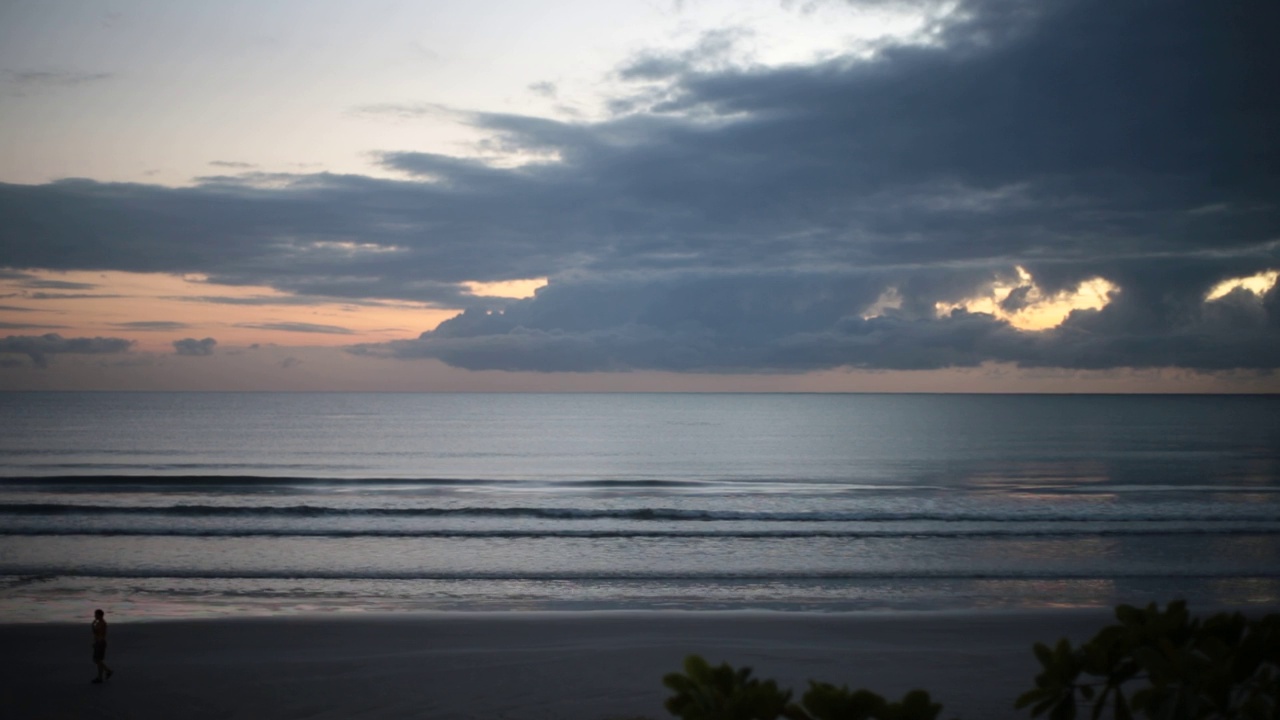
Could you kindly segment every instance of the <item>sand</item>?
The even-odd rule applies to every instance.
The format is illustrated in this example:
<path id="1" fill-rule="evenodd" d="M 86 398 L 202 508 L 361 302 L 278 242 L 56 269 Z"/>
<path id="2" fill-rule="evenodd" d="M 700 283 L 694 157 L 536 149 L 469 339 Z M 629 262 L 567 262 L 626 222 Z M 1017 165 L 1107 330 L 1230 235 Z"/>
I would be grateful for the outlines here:
<path id="1" fill-rule="evenodd" d="M 662 675 L 678 669 L 687 653 L 750 667 L 801 694 L 808 678 L 865 687 L 893 697 L 920 685 L 945 705 L 944 718 L 995 719 L 1027 716 L 1012 709 L 1013 698 L 1031 686 L 1037 667 L 1029 648 L 1033 641 L 1088 637 L 1111 618 L 1109 612 L 1093 610 L 1019 613 L 820 614 L 776 613 L 466 613 L 365 617 L 132 622 L 114 619 L 107 661 L 117 673 L 107 684 L 94 686 L 88 617 L 82 624 L 0 625 L 0 716 L 7 718 L 287 718 L 487 718 L 589 720 L 643 717 L 664 719 Z"/>

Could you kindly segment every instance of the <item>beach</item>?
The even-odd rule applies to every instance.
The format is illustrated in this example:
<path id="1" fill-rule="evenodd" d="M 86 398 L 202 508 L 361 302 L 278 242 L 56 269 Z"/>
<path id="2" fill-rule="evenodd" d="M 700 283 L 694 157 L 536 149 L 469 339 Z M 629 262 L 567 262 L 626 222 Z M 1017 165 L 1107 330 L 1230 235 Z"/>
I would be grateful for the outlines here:
<path id="1" fill-rule="evenodd" d="M 1027 716 L 1011 707 L 1015 696 L 1031 687 L 1038 667 L 1030 650 L 1033 640 L 1086 639 L 1110 619 L 1110 613 L 1095 609 L 1022 612 L 851 613 L 845 614 L 720 612 L 457 613 L 187 621 L 112 622 L 107 660 L 116 676 L 102 686 L 92 684 L 88 623 L 0 625 L 1 715 L 8 718 L 434 718 L 487 718 L 583 720 L 666 716 L 662 675 L 679 669 L 686 654 L 699 653 L 711 662 L 753 667 L 758 677 L 774 679 L 800 696 L 811 679 L 866 688 L 893 698 L 914 687 L 926 688 L 944 707 L 943 717 L 999 719 Z"/>
<path id="2" fill-rule="evenodd" d="M 1280 415 L 1275 398 L 987 396 L 365 394 L 15 393 L 0 408 L 0 573 L 0 718 L 486 718 L 579 720 L 666 719 L 664 678 L 693 653 L 774 679 L 801 697 L 810 679 L 865 688 L 894 699 L 919 686 L 945 706 L 941 718 L 1027 718 L 1011 706 L 1038 672 L 1031 644 L 1089 637 L 1110 620 L 1113 606 L 1185 599 L 1197 615 L 1237 607 L 1253 618 L 1280 607 Z M 105 686 L 93 685 L 89 622 L 94 608 L 103 608 L 111 628 L 107 662 L 117 673 Z"/>

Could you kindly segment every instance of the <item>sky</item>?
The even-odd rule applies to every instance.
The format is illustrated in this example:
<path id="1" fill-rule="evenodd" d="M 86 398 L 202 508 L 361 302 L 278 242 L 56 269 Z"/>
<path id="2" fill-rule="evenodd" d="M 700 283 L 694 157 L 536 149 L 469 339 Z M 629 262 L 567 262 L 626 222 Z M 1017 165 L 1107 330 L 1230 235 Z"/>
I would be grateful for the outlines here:
<path id="1" fill-rule="evenodd" d="M 497 0 L 489 3 L 265 0 L 183 4 L 157 0 L 0 0 L 0 389 L 141 390 L 1014 392 L 1280 392 L 1280 45 L 1280 6 L 1270 0 L 615 0 Z"/>

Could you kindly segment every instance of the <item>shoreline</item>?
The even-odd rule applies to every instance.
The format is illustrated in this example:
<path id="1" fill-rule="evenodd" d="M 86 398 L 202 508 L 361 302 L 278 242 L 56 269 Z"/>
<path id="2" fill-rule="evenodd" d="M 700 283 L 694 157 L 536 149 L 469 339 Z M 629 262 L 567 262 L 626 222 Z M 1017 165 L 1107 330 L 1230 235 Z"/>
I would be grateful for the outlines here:
<path id="1" fill-rule="evenodd" d="M 1196 612 L 1238 609 L 1249 616 L 1280 606 L 1280 578 L 1203 579 L 1179 577 L 1145 578 L 1098 581 L 1065 578 L 953 581 L 922 580 L 790 583 L 579 583 L 549 582 L 527 583 L 481 580 L 443 582 L 393 581 L 290 581 L 279 579 L 214 581 L 197 579 L 12 576 L 0 579 L 0 623 L 31 624 L 81 620 L 87 608 L 102 607 L 111 619 L 130 621 L 311 617 L 332 618 L 416 617 L 537 613 L 565 614 L 586 613 L 744 613 L 840 616 L 955 613 L 1004 615 L 1078 610 L 1108 612 L 1119 603 L 1143 605 L 1152 600 L 1185 599 Z"/>
<path id="2" fill-rule="evenodd" d="M 1069 608 L 1056 610 L 817 613 L 753 611 L 587 611 L 471 612 L 112 621 L 107 662 L 117 673 L 107 686 L 91 686 L 88 615 L 83 623 L 0 624 L 0 670 L 8 686 L 0 690 L 0 714 L 11 717 L 249 718 L 253 717 L 480 718 L 603 720 L 610 718 L 667 718 L 662 675 L 680 670 L 684 656 L 696 652 L 711 662 L 753 667 L 756 674 L 802 695 L 809 679 L 866 688 L 889 697 L 919 686 L 944 705 L 944 717 L 985 718 L 1027 717 L 1013 710 L 1013 699 L 1032 686 L 1037 667 L 1031 643 L 1086 639 L 1114 618 L 1110 610 Z"/>

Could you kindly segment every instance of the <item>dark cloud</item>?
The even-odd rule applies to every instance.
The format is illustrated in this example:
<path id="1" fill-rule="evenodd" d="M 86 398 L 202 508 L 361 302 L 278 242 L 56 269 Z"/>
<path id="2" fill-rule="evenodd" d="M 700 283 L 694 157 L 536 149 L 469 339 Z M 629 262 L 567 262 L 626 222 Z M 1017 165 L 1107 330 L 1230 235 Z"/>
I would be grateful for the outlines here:
<path id="1" fill-rule="evenodd" d="M 67 327 L 62 325 L 44 324 L 18 323 L 12 322 L 0 322 L 0 329 L 9 330 L 51 329 L 63 329 Z"/>
<path id="2" fill-rule="evenodd" d="M 256 164 L 238 161 L 233 161 L 215 160 L 209 162 L 209 165 L 217 167 L 232 169 L 252 169 L 258 167 Z"/>
<path id="3" fill-rule="evenodd" d="M 312 296 L 293 296 L 256 296 L 248 297 L 226 296 L 172 296 L 165 298 L 168 300 L 244 306 L 299 305 L 313 305 L 323 300 Z"/>
<path id="4" fill-rule="evenodd" d="M 20 283 L 22 287 L 44 289 L 67 290 L 88 290 L 97 287 L 97 285 L 90 283 L 68 281 L 50 280 L 42 280 L 32 279 Z"/>
<path id="5" fill-rule="evenodd" d="M 931 45 L 879 47 L 871 61 L 852 56 L 777 68 L 732 66 L 733 36 L 710 36 L 686 54 L 637 56 L 616 74 L 634 81 L 635 93 L 617 98 L 618 117 L 587 123 L 412 105 L 372 106 L 360 112 L 409 120 L 437 113 L 461 117 L 490 135 L 488 148 L 558 159 L 513 168 L 426 153 L 384 152 L 380 162 L 412 181 L 323 174 L 221 177 L 187 189 L 68 180 L 41 186 L 0 186 L 0 255 L 14 268 L 115 269 L 205 273 L 218 282 L 266 285 L 304 295 L 413 300 L 467 311 L 416 341 L 358 348 L 359 352 L 435 357 L 460 367 L 546 370 L 623 369 L 795 371 L 834 366 L 917 368 L 1009 362 L 1035 367 L 1275 368 L 1280 338 L 1276 296 L 1237 292 L 1208 303 L 1204 297 L 1220 281 L 1280 267 L 1280 71 L 1280 5 L 1260 0 L 1216 4 L 1194 0 L 973 0 L 954 12 Z M 937 308 L 1018 280 L 1017 266 L 1031 273 L 1041 294 L 1051 295 L 1100 276 L 1117 288 L 1105 309 L 1078 312 L 1054 330 L 1031 334 L 988 314 L 935 312 Z M 536 298 L 499 305 L 468 295 L 462 282 L 551 276 L 553 280 Z M 1034 295 L 1029 288 L 997 299 L 1007 313 L 1025 306 Z M 891 292 L 897 309 L 867 312 Z"/>
<path id="6" fill-rule="evenodd" d="M 410 120 L 425 117 L 456 116 L 458 112 L 446 106 L 433 103 L 379 103 L 361 106 L 353 109 L 354 114 L 378 117 L 387 117 L 405 120 Z"/>
<path id="7" fill-rule="evenodd" d="M 555 98 L 558 92 L 556 84 L 548 81 L 543 81 L 531 84 L 527 87 L 531 92 L 537 95 L 548 98 Z"/>
<path id="8" fill-rule="evenodd" d="M 77 299 L 101 299 L 127 297 L 127 296 L 116 294 L 92 293 L 62 293 L 32 292 L 23 294 L 22 297 L 34 300 L 54 300 Z"/>
<path id="9" fill-rule="evenodd" d="M 673 78 L 690 69 L 690 63 L 686 59 L 676 55 L 667 55 L 647 54 L 632 59 L 623 65 L 618 71 L 619 77 L 624 80 L 660 80 Z"/>
<path id="10" fill-rule="evenodd" d="M 60 354 L 110 354 L 127 352 L 133 343 L 131 340 L 107 337 L 95 337 L 65 338 L 55 332 L 37 336 L 10 336 L 0 339 L 0 354 L 18 354 L 27 355 L 37 367 L 47 367 L 53 356 Z"/>
<path id="11" fill-rule="evenodd" d="M 403 358 L 436 358 L 455 366 L 488 370 L 587 371 L 654 370 L 714 372 L 774 371 L 798 372 L 844 366 L 909 370 L 976 366 L 988 361 L 1026 366 L 1092 369 L 1175 366 L 1210 371 L 1240 368 L 1267 370 L 1279 367 L 1280 285 L 1261 297 L 1242 288 L 1211 302 L 1153 312 L 1149 300 L 1119 291 L 1104 310 L 1076 310 L 1057 328 L 1039 332 L 1024 332 L 991 315 L 957 310 L 943 316 L 903 308 L 865 319 L 847 309 L 869 306 L 876 285 L 854 275 L 775 275 L 767 276 L 698 277 L 677 283 L 629 282 L 623 278 L 547 286 L 532 299 L 510 305 L 505 312 L 467 311 L 415 340 L 357 346 L 353 352 Z"/>
<path id="12" fill-rule="evenodd" d="M 137 321 L 133 322 L 116 323 L 112 326 L 121 329 L 143 331 L 171 331 L 185 329 L 189 327 L 186 323 L 171 321 Z"/>
<path id="13" fill-rule="evenodd" d="M 376 308 L 381 307 L 409 308 L 426 307 L 445 303 L 445 298 L 452 298 L 453 302 L 446 303 L 447 307 L 469 306 L 491 308 L 501 307 L 506 301 L 502 298 L 472 296 L 464 286 L 439 284 L 441 300 L 436 302 L 414 301 L 407 302 L 337 296 L 311 295 L 279 295 L 243 297 L 237 296 L 169 296 L 164 299 L 175 301 L 240 306 L 268 307 L 273 306 L 313 306 L 321 304 L 339 304 L 346 310 L 368 307 Z M 424 288 L 427 283 L 415 283 L 416 287 Z"/>
<path id="14" fill-rule="evenodd" d="M 726 28 L 705 32 L 691 48 L 680 52 L 670 53 L 645 52 L 626 62 L 618 69 L 617 74 L 620 79 L 631 81 L 657 81 L 669 79 L 696 72 L 714 71 L 727 65 L 736 45 L 751 36 L 748 31 L 737 28 Z"/>
<path id="15" fill-rule="evenodd" d="M 45 71 L 27 70 L 25 71 L 7 71 L 6 74 L 14 84 L 23 89 L 37 89 L 70 88 L 108 80 L 113 77 L 113 73 L 92 73 L 68 71 Z"/>
<path id="16" fill-rule="evenodd" d="M 203 339 L 187 338 L 175 341 L 172 344 L 175 350 L 175 354 L 186 356 L 208 356 L 212 355 L 217 342 L 213 337 L 207 337 Z"/>
<path id="17" fill-rule="evenodd" d="M 247 323 L 237 324 L 235 327 L 305 333 L 336 334 L 353 334 L 352 330 L 338 326 L 297 322 L 282 322 L 278 323 Z"/>
<path id="18" fill-rule="evenodd" d="M 7 312 L 35 312 L 37 309 L 17 306 L 0 305 L 0 311 Z"/>

